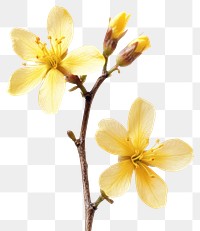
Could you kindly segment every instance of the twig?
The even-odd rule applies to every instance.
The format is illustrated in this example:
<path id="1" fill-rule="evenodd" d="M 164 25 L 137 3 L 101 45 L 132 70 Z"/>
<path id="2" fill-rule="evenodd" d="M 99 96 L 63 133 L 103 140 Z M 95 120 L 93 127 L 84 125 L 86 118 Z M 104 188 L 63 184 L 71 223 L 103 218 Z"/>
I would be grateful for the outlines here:
<path id="1" fill-rule="evenodd" d="M 77 148 L 79 155 L 82 176 L 83 192 L 84 196 L 85 214 L 85 231 L 91 231 L 92 229 L 92 225 L 95 212 L 99 204 L 105 199 L 110 203 L 114 202 L 108 198 L 107 198 L 102 195 L 98 198 L 96 202 L 94 203 L 91 202 L 91 198 L 90 191 L 88 175 L 88 166 L 86 157 L 85 142 L 86 135 L 88 122 L 90 113 L 91 106 L 96 93 L 101 85 L 104 81 L 107 78 L 116 70 L 118 70 L 116 66 L 114 66 L 111 70 L 107 72 L 107 59 L 106 61 L 103 70 L 102 75 L 98 78 L 91 91 L 87 92 L 84 87 L 84 93 L 82 90 L 83 95 L 85 99 L 85 104 L 84 111 L 81 128 L 80 135 L 78 139 L 75 138 L 75 136 L 72 131 L 68 131 L 68 135 L 74 142 Z"/>
<path id="2" fill-rule="evenodd" d="M 106 78 L 109 76 L 107 74 L 99 77 L 97 81 L 90 92 L 89 91 L 85 97 L 85 106 L 82 123 L 80 135 L 80 139 L 79 137 L 80 142 L 77 146 L 78 151 L 80 160 L 82 176 L 83 188 L 84 197 L 85 211 L 85 231 L 90 231 L 92 230 L 92 226 L 94 215 L 96 208 L 92 205 L 91 200 L 89 184 L 88 175 L 88 166 L 86 158 L 85 143 L 86 134 L 87 128 L 92 102 L 96 93 L 98 89 Z"/>

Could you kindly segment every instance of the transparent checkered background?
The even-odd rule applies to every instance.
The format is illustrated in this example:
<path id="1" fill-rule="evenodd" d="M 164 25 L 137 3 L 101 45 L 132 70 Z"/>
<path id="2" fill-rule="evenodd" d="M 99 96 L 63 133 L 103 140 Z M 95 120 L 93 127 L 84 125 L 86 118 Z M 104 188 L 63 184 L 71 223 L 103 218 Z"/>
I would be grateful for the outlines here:
<path id="1" fill-rule="evenodd" d="M 78 156 L 74 145 L 66 136 L 67 129 L 72 129 L 77 135 L 80 127 L 83 105 L 79 92 L 67 93 L 64 98 L 61 109 L 57 115 L 45 115 L 39 109 L 37 100 L 38 88 L 28 95 L 16 97 L 9 96 L 6 92 L 9 78 L 12 72 L 21 66 L 22 61 L 15 54 L 12 49 L 9 34 L 12 27 L 22 27 L 27 28 L 46 39 L 46 20 L 49 10 L 56 4 L 66 7 L 74 19 L 75 27 L 74 39 L 70 49 L 85 45 L 95 45 L 102 51 L 102 43 L 108 22 L 108 18 L 124 10 L 132 14 L 127 35 L 121 41 L 117 50 L 110 61 L 110 65 L 114 64 L 117 52 L 139 34 L 143 33 L 148 35 L 151 39 L 152 47 L 131 66 L 121 69 L 121 75 L 113 74 L 112 78 L 104 83 L 97 95 L 91 113 L 88 131 L 87 146 L 91 189 L 94 200 L 98 195 L 98 177 L 101 172 L 117 160 L 97 147 L 93 138 L 98 123 L 102 118 L 113 117 L 126 125 L 128 111 L 131 104 L 138 95 L 152 102 L 157 110 L 157 116 L 152 138 L 162 138 L 179 137 L 194 146 L 195 157 L 192 165 L 177 173 L 169 173 L 159 172 L 166 181 L 169 188 L 168 200 L 166 208 L 155 210 L 148 207 L 140 201 L 135 190 L 134 181 L 130 191 L 125 196 L 115 199 L 115 203 L 111 206 L 105 202 L 101 204 L 96 214 L 94 225 L 94 231 L 110 230 L 115 231 L 144 231 L 148 230 L 161 231 L 179 230 L 184 231 L 200 231 L 200 185 L 199 181 L 200 171 L 200 0 L 194 0 L 100 0 L 17 0 L 0 1 L 0 230 L 7 231 L 52 231 L 83 230 L 83 211 L 81 179 Z M 87 87 L 91 88 L 96 79 L 96 75 L 91 75 L 88 79 Z"/>

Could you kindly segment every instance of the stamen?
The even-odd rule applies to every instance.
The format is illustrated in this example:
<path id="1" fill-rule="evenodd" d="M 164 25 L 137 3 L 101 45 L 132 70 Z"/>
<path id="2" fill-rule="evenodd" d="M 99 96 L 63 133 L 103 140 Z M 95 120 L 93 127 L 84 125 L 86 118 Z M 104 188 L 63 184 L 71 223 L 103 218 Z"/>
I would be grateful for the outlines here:
<path id="1" fill-rule="evenodd" d="M 134 162 L 132 162 L 135 168 L 138 168 L 139 167 L 138 163 Z"/>
<path id="2" fill-rule="evenodd" d="M 151 173 L 147 167 L 143 164 L 142 165 L 142 166 L 146 172 L 149 176 L 149 177 L 154 178 L 155 178 L 155 175 L 151 174 Z"/>
<path id="3" fill-rule="evenodd" d="M 165 144 L 160 144 L 157 148 L 157 149 L 163 147 L 164 145 Z"/>
<path id="4" fill-rule="evenodd" d="M 141 161 L 143 157 L 143 154 L 138 155 L 140 154 L 136 155 L 137 156 L 133 155 L 131 158 L 132 164 L 133 162 L 134 166 L 138 165 L 137 162 L 137 161 Z"/>
<path id="5" fill-rule="evenodd" d="M 61 45 L 62 41 L 65 37 L 63 36 L 59 39 L 56 38 L 54 43 L 52 40 L 52 38 L 49 34 L 48 39 L 50 40 L 50 44 L 51 48 L 50 51 L 47 47 L 47 44 L 41 42 L 39 37 L 36 37 L 35 41 L 37 44 L 40 50 L 42 51 L 43 55 L 36 55 L 36 57 L 40 62 L 49 63 L 53 68 L 57 68 L 57 66 L 61 59 L 62 59 L 61 54 Z"/>
<path id="6" fill-rule="evenodd" d="M 160 139 L 157 139 L 156 142 L 158 145 L 160 143 Z"/>
<path id="7" fill-rule="evenodd" d="M 40 38 L 38 37 L 37 36 L 35 42 L 38 44 L 40 44 Z"/>
<path id="8" fill-rule="evenodd" d="M 61 38 L 56 40 L 57 42 L 57 46 L 56 46 L 59 56 L 61 56 L 61 44 L 63 39 L 65 39 L 65 38 L 63 35 Z"/>
<path id="9" fill-rule="evenodd" d="M 154 151 L 155 153 L 155 149 L 156 150 L 164 145 L 162 144 L 159 145 L 160 141 L 158 138 L 155 142 L 155 144 L 153 146 L 149 151 L 153 153 Z"/>

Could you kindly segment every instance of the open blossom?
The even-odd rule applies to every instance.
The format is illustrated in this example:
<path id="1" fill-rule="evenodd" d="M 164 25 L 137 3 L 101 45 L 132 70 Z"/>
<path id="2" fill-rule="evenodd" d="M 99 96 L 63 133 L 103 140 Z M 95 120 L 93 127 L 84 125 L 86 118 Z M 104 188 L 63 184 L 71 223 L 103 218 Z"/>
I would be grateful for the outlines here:
<path id="1" fill-rule="evenodd" d="M 71 42 L 73 35 L 73 22 L 70 14 L 64 8 L 56 6 L 50 12 L 48 16 L 47 24 L 48 38 L 50 47 L 48 48 L 46 43 L 43 43 L 38 36 L 26 30 L 17 28 L 12 30 L 11 35 L 14 51 L 23 59 L 28 62 L 24 66 L 13 73 L 10 80 L 9 93 L 13 95 L 20 95 L 28 92 L 41 83 L 41 87 L 39 93 L 39 104 L 42 110 L 48 113 L 54 113 L 58 111 L 60 105 L 65 91 L 66 77 L 72 77 L 76 75 L 84 75 L 97 70 L 102 67 L 105 61 L 103 56 L 94 46 L 84 46 L 68 53 L 68 48 Z"/>
<path id="2" fill-rule="evenodd" d="M 151 167 L 157 167 L 163 170 L 174 171 L 180 170 L 189 164 L 192 158 L 192 148 L 185 142 L 179 139 L 170 139 L 162 143 L 156 142 L 155 146 L 146 151 L 146 149 L 149 143 L 149 139 L 153 126 L 155 114 L 155 109 L 150 103 L 140 98 L 138 98 L 133 104 L 130 110 L 128 120 L 128 131 L 118 122 L 112 119 L 106 119 L 99 122 L 99 129 L 96 134 L 96 140 L 99 146 L 109 153 L 118 155 L 118 163 L 110 167 L 101 174 L 99 182 L 101 190 L 105 192 L 107 196 L 112 197 L 120 196 L 129 190 L 132 176 L 134 172 L 137 191 L 144 203 L 153 208 L 158 208 L 162 207 L 166 204 L 167 192 L 167 187 L 164 181 L 153 171 Z"/>
<path id="3" fill-rule="evenodd" d="M 108 56 L 112 54 L 116 47 L 119 40 L 125 35 L 126 31 L 126 26 L 131 15 L 126 13 L 127 12 L 122 12 L 120 13 L 110 20 L 108 28 L 104 41 L 104 54 Z"/>
<path id="4" fill-rule="evenodd" d="M 140 36 L 136 39 L 135 39 L 128 44 L 118 55 L 116 59 L 116 62 L 118 66 L 125 66 L 129 65 L 141 54 L 147 49 L 151 46 L 149 38 L 146 36 Z"/>

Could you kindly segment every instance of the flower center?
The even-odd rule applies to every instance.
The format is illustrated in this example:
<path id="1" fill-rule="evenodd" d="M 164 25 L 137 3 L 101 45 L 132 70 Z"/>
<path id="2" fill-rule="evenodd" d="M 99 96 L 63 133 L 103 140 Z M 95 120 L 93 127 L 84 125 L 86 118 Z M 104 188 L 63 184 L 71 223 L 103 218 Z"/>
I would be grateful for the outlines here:
<path id="1" fill-rule="evenodd" d="M 135 154 L 131 156 L 131 160 L 134 166 L 137 167 L 138 165 L 137 163 L 139 160 L 140 162 L 143 157 L 143 152 L 141 153 L 138 152 L 140 151 L 135 151 Z"/>
<path id="2" fill-rule="evenodd" d="M 61 37 L 60 39 L 54 39 L 54 42 L 51 36 L 48 36 L 48 40 L 49 38 L 51 48 L 49 49 L 47 48 L 47 44 L 41 42 L 39 36 L 38 38 L 37 36 L 35 41 L 39 48 L 42 52 L 41 54 L 36 56 L 36 57 L 38 60 L 40 62 L 48 64 L 53 68 L 57 68 L 57 67 L 59 63 L 62 59 L 62 51 L 61 47 L 62 41 L 65 37 Z"/>

